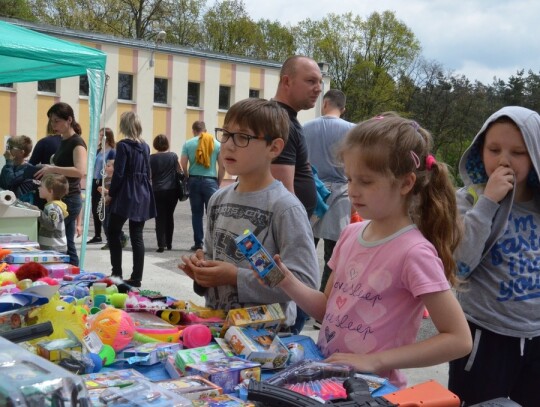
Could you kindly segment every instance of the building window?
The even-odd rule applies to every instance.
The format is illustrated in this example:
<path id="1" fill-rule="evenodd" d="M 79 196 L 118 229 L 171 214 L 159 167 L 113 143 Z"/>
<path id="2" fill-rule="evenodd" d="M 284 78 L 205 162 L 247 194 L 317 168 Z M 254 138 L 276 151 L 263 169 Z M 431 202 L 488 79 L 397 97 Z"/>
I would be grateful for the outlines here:
<path id="1" fill-rule="evenodd" d="M 256 89 L 250 89 L 249 92 L 249 98 L 259 98 L 260 92 L 260 90 Z"/>
<path id="2" fill-rule="evenodd" d="M 122 100 L 133 101 L 133 75 L 127 74 L 119 73 L 118 82 L 118 99 Z"/>
<path id="3" fill-rule="evenodd" d="M 200 83 L 192 82 L 188 82 L 187 102 L 187 106 L 194 107 L 200 107 Z"/>
<path id="4" fill-rule="evenodd" d="M 154 103 L 165 104 L 167 104 L 168 86 L 168 79 L 160 78 L 155 78 L 154 81 Z"/>
<path id="5" fill-rule="evenodd" d="M 226 110 L 229 109 L 230 105 L 230 100 L 231 88 L 227 86 L 220 86 L 219 91 L 219 97 L 218 108 L 222 110 Z"/>
<path id="6" fill-rule="evenodd" d="M 4 84 L 0 84 L 0 88 L 8 88 L 13 89 L 13 83 L 2 83 Z"/>
<path id="7" fill-rule="evenodd" d="M 89 83 L 87 75 L 82 75 L 78 78 L 80 79 L 79 84 L 79 95 L 82 96 L 89 96 Z"/>
<path id="8" fill-rule="evenodd" d="M 42 80 L 38 81 L 38 91 L 41 92 L 52 93 L 56 93 L 56 79 L 51 79 L 53 80 Z"/>

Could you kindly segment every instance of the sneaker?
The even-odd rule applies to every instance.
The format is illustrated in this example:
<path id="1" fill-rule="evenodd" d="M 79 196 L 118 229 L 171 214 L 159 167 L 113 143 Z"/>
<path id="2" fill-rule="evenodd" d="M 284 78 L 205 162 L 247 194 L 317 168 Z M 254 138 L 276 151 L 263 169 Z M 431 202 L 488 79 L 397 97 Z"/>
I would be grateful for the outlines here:
<path id="1" fill-rule="evenodd" d="M 321 322 L 316 320 L 313 325 L 313 329 L 318 330 L 322 329 L 321 328 Z"/>
<path id="2" fill-rule="evenodd" d="M 109 246 L 107 242 L 105 245 L 101 247 L 101 250 L 109 250 Z"/>
<path id="3" fill-rule="evenodd" d="M 87 242 L 87 244 L 93 244 L 102 243 L 102 238 L 99 236 L 94 236 L 92 239 Z"/>
<path id="4" fill-rule="evenodd" d="M 203 248 L 202 245 L 198 245 L 197 244 L 193 245 L 190 249 L 192 251 L 196 251 Z"/>
<path id="5" fill-rule="evenodd" d="M 140 280 L 126 279 L 123 281 L 130 286 L 133 287 L 140 288 L 141 286 L 141 282 Z"/>
<path id="6" fill-rule="evenodd" d="M 125 248 L 129 240 L 129 236 L 125 234 L 123 234 L 121 238 L 122 248 Z"/>

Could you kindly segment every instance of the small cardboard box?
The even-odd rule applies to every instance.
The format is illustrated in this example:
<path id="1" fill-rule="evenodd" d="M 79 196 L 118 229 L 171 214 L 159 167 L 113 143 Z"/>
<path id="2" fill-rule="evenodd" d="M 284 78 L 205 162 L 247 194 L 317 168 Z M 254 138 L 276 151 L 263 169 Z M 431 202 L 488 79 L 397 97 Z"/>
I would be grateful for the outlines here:
<path id="1" fill-rule="evenodd" d="M 18 233 L 0 233 L 0 243 L 9 243 L 28 242 L 29 240 L 29 236 L 24 234 Z"/>
<path id="2" fill-rule="evenodd" d="M 224 338 L 236 355 L 244 357 L 248 360 L 255 362 L 260 363 L 262 368 L 274 369 L 284 367 L 289 357 L 289 351 L 274 332 L 264 329 L 256 329 L 249 327 L 240 327 L 232 326 L 227 331 Z"/>
<path id="3" fill-rule="evenodd" d="M 257 306 L 237 309 L 231 309 L 228 313 L 225 323 L 221 332 L 222 338 L 229 326 L 246 327 L 248 326 L 256 329 L 265 328 L 277 332 L 280 326 L 285 320 L 285 316 L 279 303 L 272 304 L 265 304 Z"/>
<path id="4" fill-rule="evenodd" d="M 181 348 L 179 343 L 146 343 L 135 347 L 127 349 L 123 351 L 123 356 L 130 364 L 132 363 L 145 366 L 154 365 L 166 359 L 168 355 L 176 353 Z"/>
<path id="5" fill-rule="evenodd" d="M 239 398 L 233 396 L 229 394 L 221 394 L 223 395 L 213 396 L 207 397 L 202 399 L 194 400 L 192 402 L 193 407 L 255 407 L 255 404 L 249 401 L 245 401 Z"/>
<path id="6" fill-rule="evenodd" d="M 12 263 L 21 264 L 30 262 L 45 263 L 69 263 L 70 259 L 68 255 L 59 252 L 53 251 L 48 251 L 28 250 L 21 248 L 19 249 L 13 249 L 11 254 L 5 255 L 4 261 L 8 263 Z"/>
<path id="7" fill-rule="evenodd" d="M 102 372 L 87 374 L 81 376 L 85 383 L 87 389 L 91 389 L 115 387 L 125 387 L 146 379 L 143 374 L 133 369 L 121 369 L 107 372 Z"/>
<path id="8" fill-rule="evenodd" d="M 238 357 L 229 357 L 220 359 L 196 364 L 188 364 L 185 371 L 190 375 L 198 375 L 221 387 L 224 393 L 234 393 L 237 385 L 247 379 L 252 379 L 260 381 L 261 371 L 259 363 L 255 363 Z"/>
<path id="9" fill-rule="evenodd" d="M 188 399 L 193 400 L 209 397 L 217 396 L 223 393 L 222 388 L 200 376 L 193 375 L 185 377 L 157 382 L 157 384 Z"/>
<path id="10" fill-rule="evenodd" d="M 180 371 L 185 373 L 187 364 L 195 364 L 207 361 L 211 361 L 225 358 L 228 356 L 233 356 L 232 354 L 228 354 L 223 351 L 219 345 L 215 344 L 189 349 L 183 349 L 176 352 L 175 359 L 175 365 Z"/>
<path id="11" fill-rule="evenodd" d="M 38 355 L 52 362 L 59 362 L 61 359 L 61 351 L 75 351 L 82 352 L 82 345 L 77 339 L 72 337 L 67 337 L 69 338 L 64 338 L 47 341 L 42 341 L 37 344 L 37 351 Z"/>

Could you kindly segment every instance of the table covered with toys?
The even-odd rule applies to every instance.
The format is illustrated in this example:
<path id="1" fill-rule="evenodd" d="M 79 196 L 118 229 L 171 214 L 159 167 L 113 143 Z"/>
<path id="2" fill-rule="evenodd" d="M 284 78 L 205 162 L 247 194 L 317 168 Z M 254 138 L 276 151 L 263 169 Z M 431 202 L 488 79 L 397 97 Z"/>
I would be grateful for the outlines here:
<path id="1" fill-rule="evenodd" d="M 326 363 L 312 339 L 304 335 L 284 336 L 278 333 L 285 317 L 279 303 L 224 311 L 205 308 L 194 303 L 164 296 L 157 292 L 134 289 L 101 273 L 86 272 L 68 264 L 68 256 L 59 253 L 39 250 L 38 245 L 23 234 L 9 233 L 0 236 L 0 405 L 40 406 L 315 406 L 327 403 L 345 406 L 410 405 L 411 400 L 423 406 L 458 406 L 460 400 L 434 381 L 398 391 L 384 378 L 356 372 L 349 366 Z"/>

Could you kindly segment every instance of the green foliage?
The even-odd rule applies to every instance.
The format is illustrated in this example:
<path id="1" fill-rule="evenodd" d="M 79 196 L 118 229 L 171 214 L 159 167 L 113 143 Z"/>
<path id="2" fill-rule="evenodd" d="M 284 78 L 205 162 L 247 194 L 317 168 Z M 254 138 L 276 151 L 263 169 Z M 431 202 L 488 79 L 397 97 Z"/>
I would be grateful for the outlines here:
<path id="1" fill-rule="evenodd" d="M 0 3 L 0 16 L 4 17 L 13 18 L 29 21 L 39 21 L 32 13 L 32 9 L 28 0 L 2 0 Z"/>

